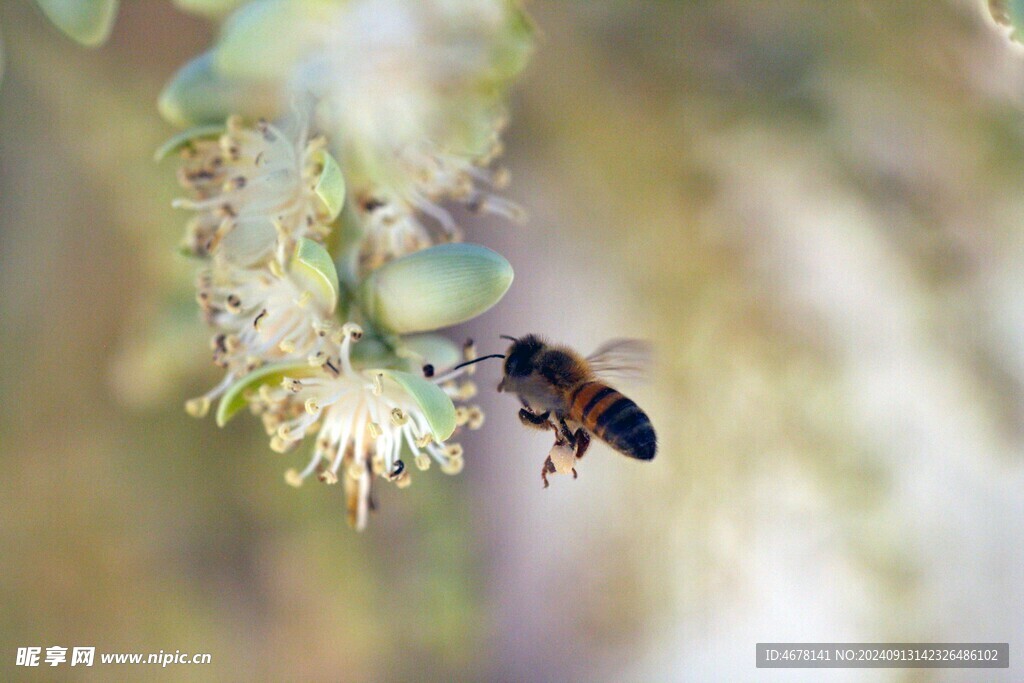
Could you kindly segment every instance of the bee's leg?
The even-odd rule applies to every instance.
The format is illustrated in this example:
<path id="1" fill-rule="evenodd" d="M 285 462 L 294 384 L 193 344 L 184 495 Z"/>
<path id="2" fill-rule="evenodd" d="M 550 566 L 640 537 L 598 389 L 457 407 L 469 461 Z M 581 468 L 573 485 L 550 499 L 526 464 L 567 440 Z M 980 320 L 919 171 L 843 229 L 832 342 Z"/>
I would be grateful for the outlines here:
<path id="1" fill-rule="evenodd" d="M 580 428 L 575 432 L 576 447 L 576 451 L 575 455 L 576 459 L 582 458 L 589 447 L 591 440 L 590 435 L 584 429 Z"/>
<path id="2" fill-rule="evenodd" d="M 567 442 L 575 448 L 576 446 L 576 438 L 568 427 L 564 417 L 559 417 L 559 428 L 556 428 L 556 432 L 560 432 L 560 440 Z"/>
<path id="3" fill-rule="evenodd" d="M 542 467 L 542 479 L 544 484 L 543 488 L 548 488 L 550 484 L 547 477 L 548 473 L 555 473 L 556 469 L 552 460 L 550 456 L 548 456 L 545 461 Z"/>
<path id="4" fill-rule="evenodd" d="M 524 408 L 519 410 L 519 418 L 524 425 L 534 428 L 544 430 L 548 429 L 548 422 L 550 415 L 550 411 L 539 415 L 534 413 Z"/>

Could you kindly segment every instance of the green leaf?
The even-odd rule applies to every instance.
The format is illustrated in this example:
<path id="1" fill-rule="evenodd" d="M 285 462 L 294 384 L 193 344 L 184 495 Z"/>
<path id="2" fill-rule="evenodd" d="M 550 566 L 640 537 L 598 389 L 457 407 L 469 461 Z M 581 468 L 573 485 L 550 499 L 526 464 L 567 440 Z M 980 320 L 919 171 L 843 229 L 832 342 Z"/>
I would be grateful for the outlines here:
<path id="1" fill-rule="evenodd" d="M 329 222 L 333 222 L 339 215 L 343 207 L 346 194 L 346 188 L 344 176 L 339 165 L 332 155 L 323 150 L 319 154 L 322 171 L 314 191 L 327 208 L 330 216 Z"/>
<path id="2" fill-rule="evenodd" d="M 85 46 L 94 47 L 106 41 L 110 34 L 117 14 L 118 0 L 35 0 L 42 10 L 53 24 L 69 37 Z"/>
<path id="3" fill-rule="evenodd" d="M 231 114 L 238 114 L 246 118 L 273 118 L 280 106 L 280 92 L 277 86 L 267 81 L 244 79 L 226 79 L 214 70 L 212 54 L 208 52 L 194 59 L 181 68 L 161 93 L 158 103 L 159 112 L 168 122 L 181 127 L 221 123 Z"/>
<path id="4" fill-rule="evenodd" d="M 312 240 L 305 238 L 301 238 L 296 246 L 295 256 L 291 266 L 292 273 L 305 289 L 315 295 L 326 310 L 333 312 L 337 305 L 339 296 L 338 276 L 333 260 L 323 246 Z"/>
<path id="5" fill-rule="evenodd" d="M 491 308 L 503 297 L 513 281 L 513 270 L 508 261 L 492 250 L 473 244 L 445 244 L 432 247 L 392 261 L 372 272 L 357 289 L 356 296 L 361 308 L 381 329 L 400 334 L 430 331 L 467 321 Z"/>
<path id="6" fill-rule="evenodd" d="M 456 425 L 456 417 L 455 408 L 449 396 L 437 385 L 419 376 L 401 371 L 384 369 L 370 372 L 377 372 L 394 381 L 415 401 L 426 418 L 436 441 L 444 441 L 454 432 Z"/>
<path id="7" fill-rule="evenodd" d="M 331 20 L 339 8 L 338 0 L 256 0 L 241 8 L 231 16 L 224 25 L 216 47 L 216 69 L 225 76 L 245 78 L 285 78 L 290 74 L 296 61 L 309 49 L 316 46 L 316 40 L 323 35 L 322 25 Z"/>
<path id="8" fill-rule="evenodd" d="M 195 140 L 219 137 L 226 130 L 226 126 L 222 124 L 208 124 L 210 125 L 196 126 L 182 131 L 173 136 L 161 145 L 154 154 L 154 160 L 158 162 L 170 155 L 188 146 Z"/>
<path id="9" fill-rule="evenodd" d="M 258 390 L 260 386 L 278 384 L 286 377 L 300 378 L 309 376 L 318 372 L 319 368 L 310 366 L 308 362 L 289 362 L 266 365 L 250 373 L 235 383 L 224 393 L 218 405 L 216 416 L 216 424 L 222 428 L 236 413 L 247 405 L 247 395 L 252 391 Z"/>

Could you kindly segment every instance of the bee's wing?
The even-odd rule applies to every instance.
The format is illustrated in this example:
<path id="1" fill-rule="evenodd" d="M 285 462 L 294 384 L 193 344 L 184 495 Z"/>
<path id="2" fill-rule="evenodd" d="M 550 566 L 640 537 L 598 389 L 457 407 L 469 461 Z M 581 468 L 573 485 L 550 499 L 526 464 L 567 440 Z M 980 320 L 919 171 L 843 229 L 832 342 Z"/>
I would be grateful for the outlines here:
<path id="1" fill-rule="evenodd" d="M 648 342 L 638 339 L 621 338 L 609 340 L 599 347 L 586 358 L 593 372 L 603 378 L 610 379 L 619 379 L 634 382 L 645 382 L 648 378 L 648 369 L 650 365 L 652 356 L 652 347 Z"/>

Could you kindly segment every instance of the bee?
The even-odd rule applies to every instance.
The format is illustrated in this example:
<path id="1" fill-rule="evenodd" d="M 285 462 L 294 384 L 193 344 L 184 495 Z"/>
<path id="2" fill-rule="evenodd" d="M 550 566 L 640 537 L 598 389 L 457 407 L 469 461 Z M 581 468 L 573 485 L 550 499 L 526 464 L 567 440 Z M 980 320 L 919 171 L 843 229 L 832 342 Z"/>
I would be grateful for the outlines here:
<path id="1" fill-rule="evenodd" d="M 501 336 L 512 341 L 504 357 L 504 374 L 497 391 L 517 394 L 522 406 L 518 416 L 525 426 L 555 432 L 555 443 L 542 468 L 542 478 L 545 488 L 549 487 L 548 474 L 571 472 L 576 479 L 575 461 L 583 457 L 589 446 L 592 434 L 626 457 L 647 461 L 654 458 L 657 450 L 657 438 L 650 420 L 637 404 L 604 381 L 605 374 L 626 374 L 638 370 L 637 362 L 647 351 L 646 345 L 636 340 L 615 340 L 608 342 L 586 358 L 569 347 L 550 344 L 533 334 L 518 338 Z"/>

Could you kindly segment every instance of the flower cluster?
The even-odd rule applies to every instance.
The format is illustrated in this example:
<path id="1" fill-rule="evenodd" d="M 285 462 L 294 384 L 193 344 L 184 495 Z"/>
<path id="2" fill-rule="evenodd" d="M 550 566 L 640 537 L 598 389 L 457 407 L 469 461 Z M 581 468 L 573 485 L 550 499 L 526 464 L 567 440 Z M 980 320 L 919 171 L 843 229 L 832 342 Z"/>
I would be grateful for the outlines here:
<path id="1" fill-rule="evenodd" d="M 217 252 L 225 259 L 241 265 L 264 262 L 276 246 L 278 262 L 284 262 L 289 248 L 293 248 L 297 240 L 304 237 L 321 240 L 329 233 L 329 224 L 336 217 L 324 201 L 317 201 L 316 188 L 324 169 L 325 138 L 309 138 L 305 130 L 300 130 L 293 140 L 265 121 L 259 121 L 254 128 L 246 128 L 238 115 L 227 120 L 226 131 L 216 139 L 197 139 L 186 147 L 185 162 L 179 170 L 179 182 L 194 194 L 195 199 L 179 199 L 174 206 L 198 211 L 196 217 L 189 222 L 185 248 L 195 255 L 206 256 Z"/>
<path id="2" fill-rule="evenodd" d="M 528 23 L 511 1 L 461 2 L 450 0 L 322 0 L 315 3 L 253 0 L 233 10 L 214 49 L 183 68 L 161 96 L 161 110 L 172 122 L 193 126 L 168 142 L 157 155 L 180 154 L 179 182 L 189 193 L 174 206 L 192 211 L 182 251 L 203 262 L 197 281 L 197 301 L 212 334 L 212 357 L 225 376 L 211 390 L 185 404 L 190 415 L 203 416 L 215 406 L 218 425 L 247 407 L 262 420 L 274 451 L 289 454 L 310 437 L 313 452 L 306 465 L 287 470 L 286 482 L 298 486 L 313 475 L 326 484 L 344 483 L 349 521 L 357 530 L 365 526 L 375 480 L 408 486 L 413 468 L 456 474 L 463 468 L 463 448 L 449 439 L 461 428 L 480 428 L 484 413 L 468 403 L 477 390 L 468 377 L 474 367 L 455 367 L 474 355 L 471 344 L 461 349 L 433 331 L 474 318 L 497 303 L 511 284 L 513 270 L 504 258 L 483 246 L 463 244 L 449 205 L 518 218 L 519 208 L 495 194 L 507 181 L 507 173 L 493 164 L 501 149 L 502 95 L 529 47 Z"/>
<path id="3" fill-rule="evenodd" d="M 180 71 L 161 96 L 160 108 L 167 119 L 185 126 L 217 122 L 233 112 L 262 117 L 300 107 L 327 135 L 351 191 L 350 225 L 360 233 L 359 248 L 351 250 L 352 268 L 363 274 L 390 260 L 437 243 L 458 240 L 462 234 L 448 208 L 458 203 L 470 210 L 520 219 L 522 210 L 496 193 L 507 182 L 507 173 L 494 164 L 502 150 L 500 134 L 505 122 L 503 99 L 506 88 L 525 63 L 532 44 L 531 25 L 512 0 L 322 0 L 302 4 L 287 0 L 254 0 L 239 7 L 225 23 L 217 44 Z"/>

